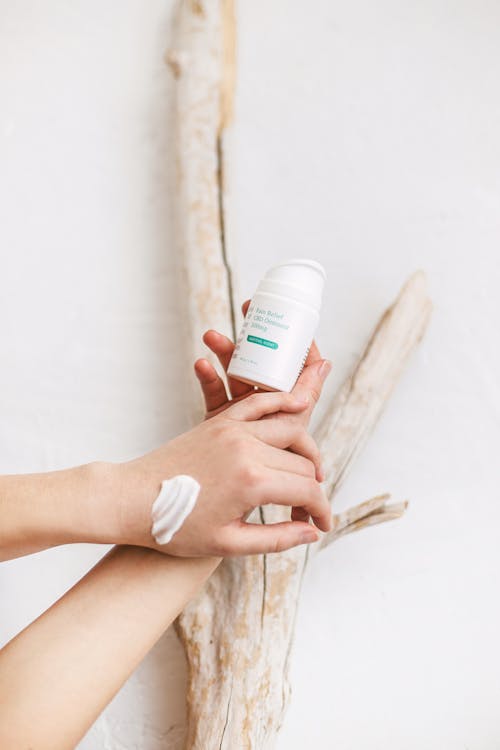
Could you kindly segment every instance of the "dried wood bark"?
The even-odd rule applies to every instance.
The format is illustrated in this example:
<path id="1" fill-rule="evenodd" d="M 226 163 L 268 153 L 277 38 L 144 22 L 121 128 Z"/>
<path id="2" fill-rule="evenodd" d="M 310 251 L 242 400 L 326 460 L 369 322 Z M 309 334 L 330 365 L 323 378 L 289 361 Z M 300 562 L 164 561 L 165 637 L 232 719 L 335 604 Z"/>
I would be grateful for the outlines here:
<path id="1" fill-rule="evenodd" d="M 190 670 L 188 699 L 189 711 L 188 748 L 248 748 L 259 750 L 272 747 L 283 720 L 289 697 L 288 669 L 301 584 L 309 557 L 330 542 L 346 533 L 398 517 L 404 512 L 406 503 L 387 504 L 388 495 L 373 499 L 333 517 L 334 528 L 315 545 L 298 547 L 283 553 L 224 560 L 198 597 L 188 605 L 178 620 L 178 631 L 186 649 Z M 430 304 L 425 292 L 422 274 L 410 278 L 391 308 L 384 314 L 357 366 L 328 407 L 316 437 L 320 446 L 329 477 L 326 486 L 331 500 L 377 420 L 408 358 L 418 343 L 428 322 Z M 283 520 L 287 509 L 267 505 L 263 510 L 264 523 Z"/>
<path id="2" fill-rule="evenodd" d="M 195 600 L 188 605 L 175 624 L 185 648 L 189 667 L 187 748 L 191 750 L 238 749 L 264 750 L 272 748 L 284 717 L 290 694 L 288 671 L 296 615 L 303 576 L 310 556 L 345 533 L 401 516 L 406 503 L 387 504 L 388 495 L 383 495 L 333 517 L 333 529 L 316 544 L 278 554 L 250 556 L 224 560 Z M 175 46 L 167 58 L 177 80 L 179 189 L 178 213 L 184 292 L 190 304 L 186 315 L 189 365 L 202 354 L 201 335 L 210 326 L 235 336 L 235 289 L 224 229 L 224 129 L 229 121 L 234 77 L 234 10 L 231 0 L 181 1 Z M 418 272 L 406 283 L 395 303 L 384 313 L 354 371 L 328 406 L 315 436 L 320 445 L 327 474 L 325 486 L 331 499 L 378 419 L 408 359 L 426 329 L 431 307 L 426 291 L 424 274 Z M 271 523 L 287 516 L 284 507 L 267 506 L 250 521 Z M 200 416 L 201 404 L 193 381 L 193 419 Z"/>
<path id="3" fill-rule="evenodd" d="M 229 260 L 224 217 L 225 179 L 224 137 L 232 116 L 235 62 L 235 29 L 233 0 L 180 0 L 174 24 L 174 43 L 165 58 L 176 80 L 176 150 L 177 182 L 176 201 L 178 258 L 183 292 L 181 296 L 184 305 L 182 319 L 186 324 L 184 334 L 187 360 L 190 369 L 196 358 L 203 356 L 215 361 L 202 344 L 202 335 L 209 326 L 235 339 L 238 313 L 233 307 L 235 281 L 231 277 L 231 264 Z M 189 408 L 193 423 L 198 422 L 203 415 L 203 405 L 197 381 L 190 379 Z"/>

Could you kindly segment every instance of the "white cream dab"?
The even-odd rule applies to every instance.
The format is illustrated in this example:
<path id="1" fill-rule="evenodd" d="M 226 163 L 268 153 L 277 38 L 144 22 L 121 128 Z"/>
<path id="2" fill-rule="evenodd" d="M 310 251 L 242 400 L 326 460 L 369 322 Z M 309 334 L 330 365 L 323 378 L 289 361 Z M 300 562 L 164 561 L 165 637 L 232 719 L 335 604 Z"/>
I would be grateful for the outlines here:
<path id="1" fill-rule="evenodd" d="M 157 544 L 163 545 L 168 543 L 183 524 L 186 518 L 193 509 L 197 500 L 201 486 L 192 476 L 180 474 L 166 480 L 162 482 L 159 494 L 152 506 L 152 526 L 151 533 Z"/>

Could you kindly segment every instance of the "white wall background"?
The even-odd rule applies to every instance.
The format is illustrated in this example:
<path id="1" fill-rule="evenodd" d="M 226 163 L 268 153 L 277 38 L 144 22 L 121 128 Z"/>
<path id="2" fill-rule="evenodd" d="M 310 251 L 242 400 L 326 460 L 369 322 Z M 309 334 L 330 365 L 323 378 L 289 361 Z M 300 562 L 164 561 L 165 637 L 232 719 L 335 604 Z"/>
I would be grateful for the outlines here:
<path id="1" fill-rule="evenodd" d="M 413 268 L 426 268 L 436 308 L 432 326 L 371 441 L 338 498 L 339 509 L 386 489 L 412 503 L 403 521 L 345 539 L 316 559 L 306 578 L 295 646 L 293 698 L 278 750 L 402 750 L 492 750 L 500 747 L 499 585 L 500 579 L 498 446 L 500 434 L 499 271 L 500 204 L 500 5 L 494 0 L 347 2 L 239 2 L 239 84 L 233 146 L 231 238 L 238 252 L 241 293 L 248 296 L 269 260 L 304 254 L 324 262 L 329 276 L 328 296 L 318 337 L 322 350 L 336 363 L 329 394 L 348 372 L 377 317 Z M 177 318 L 171 207 L 173 164 L 170 77 L 161 57 L 167 46 L 173 4 L 170 0 L 74 1 L 1 0 L 0 11 L 0 472 L 48 470 L 99 458 L 121 460 L 147 450 L 186 427 L 178 395 L 187 374 L 166 341 Z M 182 741 L 184 658 L 173 633 L 168 631 L 82 742 L 80 750 L 177 750 Z M 0 641 L 4 643 L 59 596 L 101 556 L 103 548 L 74 545 L 0 565 Z"/>

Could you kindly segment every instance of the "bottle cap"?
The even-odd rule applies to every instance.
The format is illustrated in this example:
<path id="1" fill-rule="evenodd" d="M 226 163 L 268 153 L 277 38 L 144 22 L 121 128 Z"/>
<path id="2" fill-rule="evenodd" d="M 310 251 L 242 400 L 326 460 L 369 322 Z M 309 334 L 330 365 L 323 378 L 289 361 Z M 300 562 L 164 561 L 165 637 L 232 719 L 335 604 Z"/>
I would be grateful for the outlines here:
<path id="1" fill-rule="evenodd" d="M 319 312 L 321 305 L 322 294 L 326 277 L 326 272 L 321 264 L 314 260 L 298 258 L 284 261 L 269 269 L 257 287 L 257 292 L 266 292 L 289 297 L 312 307 Z"/>

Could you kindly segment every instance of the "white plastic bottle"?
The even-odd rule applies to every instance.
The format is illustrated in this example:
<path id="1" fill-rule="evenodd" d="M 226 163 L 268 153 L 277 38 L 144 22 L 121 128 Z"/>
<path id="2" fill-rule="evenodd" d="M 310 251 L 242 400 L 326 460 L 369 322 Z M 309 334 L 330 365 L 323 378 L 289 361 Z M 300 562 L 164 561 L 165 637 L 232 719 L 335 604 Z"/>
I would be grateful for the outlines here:
<path id="1" fill-rule="evenodd" d="M 252 298 L 227 372 L 231 377 L 267 390 L 291 391 L 304 365 L 318 323 L 323 289 L 326 276 L 324 269 L 318 262 L 307 259 L 291 259 L 272 267 L 260 282 Z"/>

